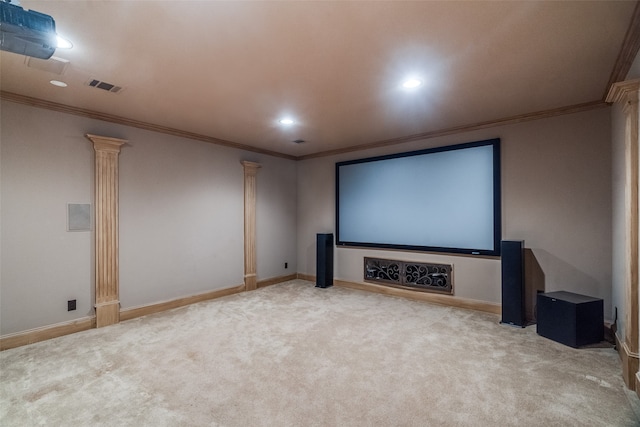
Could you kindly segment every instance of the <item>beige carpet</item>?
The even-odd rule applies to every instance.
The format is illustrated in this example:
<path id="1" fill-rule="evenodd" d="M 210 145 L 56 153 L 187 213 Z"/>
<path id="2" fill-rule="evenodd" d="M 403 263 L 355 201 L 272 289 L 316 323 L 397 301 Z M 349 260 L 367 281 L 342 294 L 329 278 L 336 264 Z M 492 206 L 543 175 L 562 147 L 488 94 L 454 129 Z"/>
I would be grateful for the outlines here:
<path id="1" fill-rule="evenodd" d="M 638 415 L 640 404 L 635 394 L 624 389 L 619 358 L 611 346 L 576 350 L 536 335 L 535 326 L 524 329 L 500 325 L 497 316 L 341 288 L 317 289 L 310 282 L 292 281 L 251 292 L 235 295 L 7 351 L 0 353 L 0 425 L 5 426 L 262 426 L 640 426 Z"/>

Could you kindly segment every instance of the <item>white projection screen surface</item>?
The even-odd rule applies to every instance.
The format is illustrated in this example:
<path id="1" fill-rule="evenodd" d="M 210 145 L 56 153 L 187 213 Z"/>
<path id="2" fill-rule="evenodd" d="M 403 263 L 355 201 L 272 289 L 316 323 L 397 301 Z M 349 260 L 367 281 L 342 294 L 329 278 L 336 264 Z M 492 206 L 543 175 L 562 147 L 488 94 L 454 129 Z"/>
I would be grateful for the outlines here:
<path id="1" fill-rule="evenodd" d="M 499 255 L 501 234 L 500 169 L 500 139 L 489 140 L 386 156 L 336 163 L 336 230 L 338 246 L 357 246 L 484 255 Z"/>

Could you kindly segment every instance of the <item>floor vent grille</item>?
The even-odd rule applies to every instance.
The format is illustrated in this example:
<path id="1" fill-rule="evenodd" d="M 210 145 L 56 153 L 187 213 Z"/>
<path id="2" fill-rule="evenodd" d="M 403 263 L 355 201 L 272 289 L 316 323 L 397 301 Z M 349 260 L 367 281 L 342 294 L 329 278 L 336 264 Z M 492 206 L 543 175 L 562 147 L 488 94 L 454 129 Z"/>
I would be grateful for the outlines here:
<path id="1" fill-rule="evenodd" d="M 439 264 L 381 259 L 364 257 L 364 281 L 374 283 L 433 292 L 438 292 L 453 295 L 453 266 L 448 264 Z"/>

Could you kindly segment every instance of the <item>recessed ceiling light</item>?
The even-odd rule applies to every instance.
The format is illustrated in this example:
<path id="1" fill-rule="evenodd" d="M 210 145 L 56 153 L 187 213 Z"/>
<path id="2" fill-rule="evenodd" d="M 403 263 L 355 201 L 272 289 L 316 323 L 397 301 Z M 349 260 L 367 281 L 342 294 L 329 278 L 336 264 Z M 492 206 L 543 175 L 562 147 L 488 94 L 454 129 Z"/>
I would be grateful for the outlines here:
<path id="1" fill-rule="evenodd" d="M 408 89 L 415 88 L 422 85 L 422 80 L 414 78 L 410 78 L 410 79 L 405 80 L 402 84 L 403 87 Z"/>
<path id="2" fill-rule="evenodd" d="M 58 87 L 63 87 L 63 88 L 68 86 L 67 83 L 61 81 L 55 80 L 51 80 L 50 83 L 51 84 Z"/>
<path id="3" fill-rule="evenodd" d="M 279 124 L 280 123 L 284 125 L 290 125 L 294 123 L 293 119 L 289 118 L 283 118 L 279 120 Z"/>
<path id="4" fill-rule="evenodd" d="M 66 39 L 59 35 L 56 35 L 57 43 L 57 48 L 66 49 L 70 49 L 74 46 L 73 45 L 68 39 Z"/>

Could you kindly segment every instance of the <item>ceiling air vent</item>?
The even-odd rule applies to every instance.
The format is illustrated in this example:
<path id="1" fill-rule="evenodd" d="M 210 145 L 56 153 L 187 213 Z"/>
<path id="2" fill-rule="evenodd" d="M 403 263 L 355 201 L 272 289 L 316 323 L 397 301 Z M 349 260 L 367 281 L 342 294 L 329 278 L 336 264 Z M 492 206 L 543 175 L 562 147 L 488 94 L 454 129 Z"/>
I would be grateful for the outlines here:
<path id="1" fill-rule="evenodd" d="M 122 91 L 123 87 L 95 79 L 92 79 L 87 82 L 88 86 L 114 93 L 118 93 Z"/>

